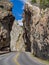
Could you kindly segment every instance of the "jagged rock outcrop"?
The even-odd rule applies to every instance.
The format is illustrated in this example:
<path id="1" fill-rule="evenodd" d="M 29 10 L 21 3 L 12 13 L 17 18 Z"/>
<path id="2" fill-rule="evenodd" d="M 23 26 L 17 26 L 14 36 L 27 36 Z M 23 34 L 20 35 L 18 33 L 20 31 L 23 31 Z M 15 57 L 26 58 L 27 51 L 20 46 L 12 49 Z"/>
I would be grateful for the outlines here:
<path id="1" fill-rule="evenodd" d="M 17 21 L 15 20 L 13 24 L 12 29 L 10 36 L 11 36 L 11 40 L 10 45 L 11 51 L 22 51 L 23 50 L 24 52 L 24 47 L 23 34 L 23 28 L 19 25 Z"/>
<path id="2" fill-rule="evenodd" d="M 23 16 L 23 24 L 24 32 L 23 36 L 26 47 L 26 51 L 31 51 L 34 55 L 42 58 L 47 58 L 45 59 L 49 58 L 49 8 L 48 8 L 44 10 L 42 8 L 42 10 L 38 7 L 35 6 L 28 3 L 26 4 L 25 5 Z"/>
<path id="3" fill-rule="evenodd" d="M 4 0 L 0 0 L 0 50 L 4 50 L 4 48 L 9 47 L 10 49 L 10 34 L 14 20 L 15 19 L 13 15 L 12 14 L 12 5 L 13 7 L 12 3 L 11 3 L 7 0 L 8 1 Z M 6 48 L 6 50 L 7 50 L 7 49 Z"/>

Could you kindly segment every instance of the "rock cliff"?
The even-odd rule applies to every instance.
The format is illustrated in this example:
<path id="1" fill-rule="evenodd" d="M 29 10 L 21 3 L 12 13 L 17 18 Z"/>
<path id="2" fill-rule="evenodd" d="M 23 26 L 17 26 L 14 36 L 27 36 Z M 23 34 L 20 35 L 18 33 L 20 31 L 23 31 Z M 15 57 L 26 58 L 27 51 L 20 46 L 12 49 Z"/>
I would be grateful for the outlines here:
<path id="1" fill-rule="evenodd" d="M 22 48 L 24 44 L 23 39 L 22 35 L 23 37 L 23 30 L 21 26 L 18 26 L 20 25 L 16 22 L 18 21 L 15 21 L 15 18 L 12 14 L 12 6 L 13 6 L 11 2 L 8 1 L 10 0 L 0 0 L 0 51 L 5 51 L 9 50 L 14 51 L 19 51 L 21 49 L 22 50 L 25 48 L 22 49 Z"/>
<path id="2" fill-rule="evenodd" d="M 24 45 L 23 36 L 23 28 L 19 25 L 17 21 L 15 20 L 13 24 L 11 33 L 10 34 L 11 38 L 10 45 L 11 51 L 20 51 L 24 49 Z"/>
<path id="3" fill-rule="evenodd" d="M 8 1 L 4 0 L 0 0 L 0 50 L 2 50 L 3 52 L 4 48 L 9 47 L 10 49 L 10 34 L 14 20 L 15 19 L 13 15 L 12 14 L 12 5 L 13 7 L 12 3 L 11 3 L 7 0 Z M 6 50 L 7 50 L 7 49 L 6 48 Z"/>
<path id="4" fill-rule="evenodd" d="M 39 57 L 42 58 L 49 58 L 49 8 L 45 9 L 46 10 L 40 9 L 40 8 L 35 6 L 28 3 L 26 4 L 25 4 L 23 16 L 23 26 L 24 32 L 23 37 L 26 47 L 26 51 L 31 51 L 34 55 Z"/>

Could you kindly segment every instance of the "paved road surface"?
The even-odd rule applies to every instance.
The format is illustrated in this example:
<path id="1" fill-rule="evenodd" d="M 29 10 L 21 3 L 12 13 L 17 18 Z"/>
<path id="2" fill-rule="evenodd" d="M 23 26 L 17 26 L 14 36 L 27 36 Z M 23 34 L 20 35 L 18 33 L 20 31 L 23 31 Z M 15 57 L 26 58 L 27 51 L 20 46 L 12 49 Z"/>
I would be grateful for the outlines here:
<path id="1" fill-rule="evenodd" d="M 0 65 L 43 65 L 43 64 L 33 59 L 32 60 L 30 56 L 29 55 L 29 54 L 22 52 L 21 53 L 15 52 L 10 52 L 12 53 L 3 54 L 5 55 L 0 55 Z"/>

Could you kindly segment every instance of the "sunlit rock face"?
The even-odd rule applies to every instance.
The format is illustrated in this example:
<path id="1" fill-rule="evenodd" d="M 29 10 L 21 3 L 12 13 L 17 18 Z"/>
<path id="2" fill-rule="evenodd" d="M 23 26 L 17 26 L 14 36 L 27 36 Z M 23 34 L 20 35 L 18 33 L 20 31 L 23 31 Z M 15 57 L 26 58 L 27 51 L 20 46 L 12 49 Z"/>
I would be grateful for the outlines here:
<path id="1" fill-rule="evenodd" d="M 23 28 L 19 25 L 17 21 L 15 20 L 13 24 L 12 29 L 10 34 L 11 38 L 10 45 L 11 51 L 24 51 L 24 47 L 23 34 Z"/>
<path id="2" fill-rule="evenodd" d="M 12 11 L 12 4 L 10 2 L 1 0 L 0 3 L 0 50 L 4 50 L 4 48 L 9 47 L 10 49 L 10 34 L 14 20 L 15 19 L 13 15 L 12 14 L 11 9 Z"/>
<path id="3" fill-rule="evenodd" d="M 34 55 L 42 58 L 47 58 L 45 59 L 49 58 L 49 9 L 48 8 L 44 10 L 42 10 L 38 7 L 32 5 L 28 3 L 26 4 L 25 4 L 23 16 L 23 24 L 24 32 L 23 36 L 26 47 L 26 51 L 31 51 Z"/>

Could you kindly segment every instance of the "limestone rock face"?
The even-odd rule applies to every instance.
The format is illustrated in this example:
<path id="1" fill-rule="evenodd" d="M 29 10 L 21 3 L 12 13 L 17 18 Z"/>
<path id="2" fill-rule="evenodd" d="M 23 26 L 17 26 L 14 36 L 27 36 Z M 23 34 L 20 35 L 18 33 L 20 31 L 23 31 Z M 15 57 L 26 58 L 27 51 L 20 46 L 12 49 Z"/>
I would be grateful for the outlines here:
<path id="1" fill-rule="evenodd" d="M 38 7 L 34 6 L 30 4 L 29 6 L 29 4 L 25 4 L 23 16 L 23 24 L 24 32 L 23 36 L 26 47 L 26 51 L 30 51 L 36 56 L 43 58 L 49 58 L 49 8 L 48 8 L 44 10 L 42 10 Z"/>
<path id="2" fill-rule="evenodd" d="M 13 15 L 12 14 L 11 10 L 12 8 L 12 4 L 10 2 L 2 0 L 0 0 L 0 50 L 4 50 L 5 47 L 10 47 L 10 34 L 14 20 L 15 19 Z"/>
<path id="3" fill-rule="evenodd" d="M 16 20 L 15 20 L 13 24 L 11 34 L 10 32 L 11 40 L 10 45 L 11 51 L 19 51 L 23 50 L 24 46 L 23 35 L 23 30 L 21 26 L 20 26 Z"/>

